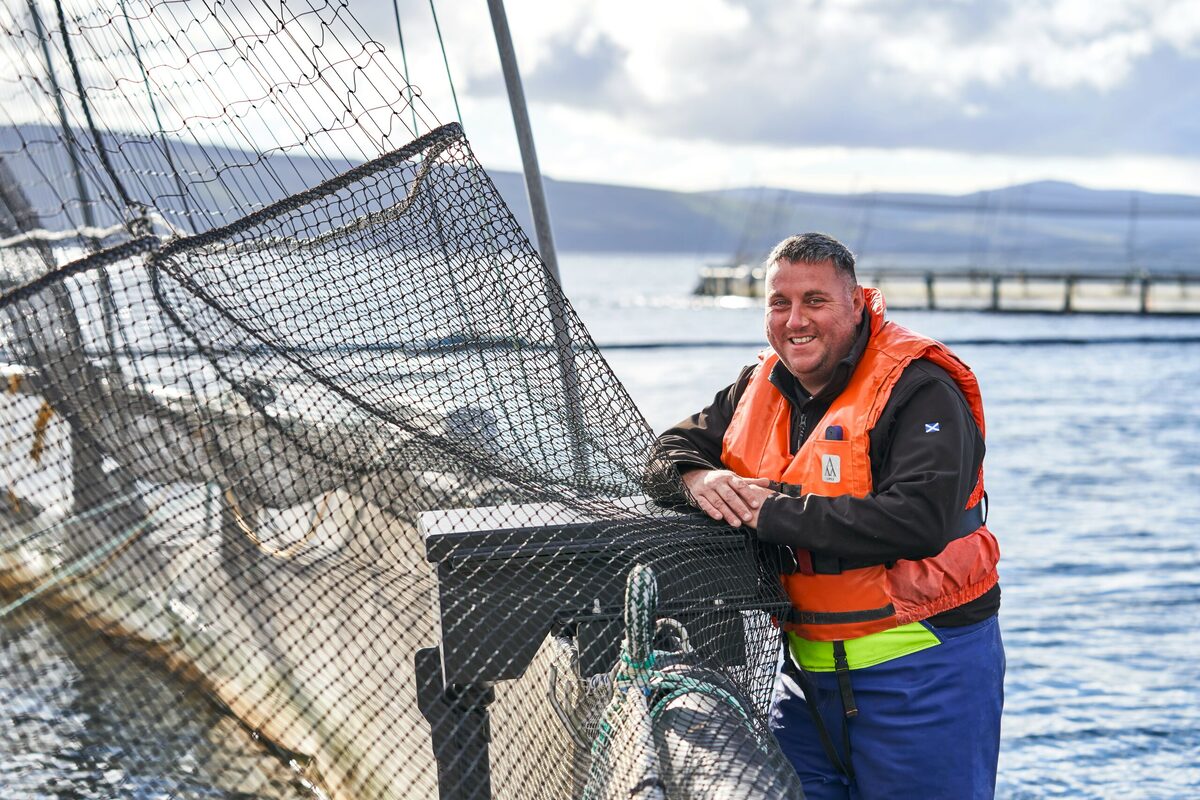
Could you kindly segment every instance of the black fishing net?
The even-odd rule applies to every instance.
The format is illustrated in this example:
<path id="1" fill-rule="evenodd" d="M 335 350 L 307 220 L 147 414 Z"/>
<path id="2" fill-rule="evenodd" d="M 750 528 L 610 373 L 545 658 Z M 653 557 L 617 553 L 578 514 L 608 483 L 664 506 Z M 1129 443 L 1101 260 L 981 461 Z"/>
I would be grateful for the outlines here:
<path id="1" fill-rule="evenodd" d="M 681 495 L 673 470 L 651 457 L 653 435 L 453 124 L 353 166 L 321 154 L 344 134 L 385 151 L 408 86 L 394 75 L 360 95 L 339 88 L 391 69 L 340 4 L 275 17 L 250 4 L 121 3 L 105 8 L 26 3 L 4 9 L 12 97 L 0 164 L 0 378 L 0 633 L 0 778 L 5 797 L 304 796 L 347 798 L 800 797 L 798 782 L 764 725 L 779 644 L 769 616 L 782 597 L 747 536 L 660 501 Z M 241 72 L 291 52 L 309 59 L 290 79 L 244 84 L 210 114 L 187 100 L 206 89 L 205 72 Z M 313 134 L 264 140 L 243 151 L 201 143 L 200 131 L 250 132 L 265 118 L 308 103 L 310 88 L 326 105 L 288 123 Z M 122 133 L 110 110 L 123 102 L 135 111 Z"/>

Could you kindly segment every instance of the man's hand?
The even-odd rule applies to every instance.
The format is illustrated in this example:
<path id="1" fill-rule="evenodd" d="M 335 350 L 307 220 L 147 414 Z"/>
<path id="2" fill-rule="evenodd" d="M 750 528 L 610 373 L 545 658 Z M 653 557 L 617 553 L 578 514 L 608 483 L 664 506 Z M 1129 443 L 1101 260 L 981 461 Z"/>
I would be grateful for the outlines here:
<path id="1" fill-rule="evenodd" d="M 757 526 L 759 512 L 764 500 L 775 492 L 767 488 L 770 482 L 767 478 L 746 479 L 728 470 L 695 469 L 683 474 L 682 479 L 698 507 L 714 519 L 721 520 L 734 527 L 745 525 L 752 527 Z"/>

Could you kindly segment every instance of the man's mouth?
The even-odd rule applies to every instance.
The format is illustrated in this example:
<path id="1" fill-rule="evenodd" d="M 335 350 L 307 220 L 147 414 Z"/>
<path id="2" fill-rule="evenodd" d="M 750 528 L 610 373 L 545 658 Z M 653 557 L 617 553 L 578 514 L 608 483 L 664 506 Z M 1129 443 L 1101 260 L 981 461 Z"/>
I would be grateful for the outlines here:
<path id="1" fill-rule="evenodd" d="M 815 336 L 805 336 L 803 337 L 790 337 L 788 340 L 789 343 L 793 345 L 802 345 L 812 341 L 815 339 Z"/>

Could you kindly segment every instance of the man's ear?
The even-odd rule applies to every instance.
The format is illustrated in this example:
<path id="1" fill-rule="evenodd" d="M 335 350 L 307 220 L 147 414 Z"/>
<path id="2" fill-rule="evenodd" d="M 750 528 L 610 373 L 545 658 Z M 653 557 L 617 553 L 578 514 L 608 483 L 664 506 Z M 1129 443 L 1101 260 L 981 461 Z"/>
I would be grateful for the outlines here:
<path id="1" fill-rule="evenodd" d="M 865 294 L 862 285 L 856 285 L 852 291 L 852 300 L 853 308 L 857 321 L 861 322 L 863 318 L 863 313 L 865 306 Z"/>

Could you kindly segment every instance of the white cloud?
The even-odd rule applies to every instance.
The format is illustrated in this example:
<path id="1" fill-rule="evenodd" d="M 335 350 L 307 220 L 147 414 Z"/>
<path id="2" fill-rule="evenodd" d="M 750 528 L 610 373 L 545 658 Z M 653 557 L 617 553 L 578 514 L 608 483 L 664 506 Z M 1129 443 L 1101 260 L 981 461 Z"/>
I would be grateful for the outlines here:
<path id="1" fill-rule="evenodd" d="M 729 144 L 699 139 L 667 138 L 646 134 L 612 119 L 562 107 L 534 113 L 542 170 L 551 178 L 689 190 L 705 190 L 751 185 L 834 192 L 909 191 L 964 193 L 1039 180 L 1061 180 L 1099 189 L 1139 189 L 1195 195 L 1200 184 L 1200 160 L 1155 156 L 1091 157 L 1073 156 L 1031 157 L 968 154 L 919 148 L 819 147 L 784 147 L 756 144 Z M 521 163 L 515 146 L 506 135 L 472 136 L 472 145 L 485 166 L 519 171 Z M 488 106 L 493 116 L 507 113 L 501 101 L 495 100 Z"/>
<path id="2" fill-rule="evenodd" d="M 596 43 L 609 47 L 605 76 L 589 75 L 591 91 L 529 93 L 545 169 L 556 177 L 702 187 L 743 183 L 754 172 L 770 183 L 847 190 L 858 174 L 861 187 L 966 190 L 1017 180 L 1054 178 L 1105 186 L 1138 186 L 1188 192 L 1199 191 L 1200 127 L 1200 3 L 1195 0 L 963 0 L 852 0 L 787 0 L 671 2 L 575 2 L 525 28 L 518 21 L 539 5 L 532 0 L 508 0 L 527 89 L 552 76 L 555 87 L 566 83 L 568 68 L 597 70 Z M 478 84 L 479 75 L 496 72 L 489 31 L 472 62 L 477 86 L 498 98 L 499 86 Z M 491 104 L 485 116 L 507 122 L 506 112 Z M 468 131 L 478 143 L 483 137 L 467 111 Z M 487 139 L 515 155 L 500 133 Z M 479 13 L 457 8 L 460 20 Z"/>
<path id="3" fill-rule="evenodd" d="M 1200 192 L 1200 84 L 1200 2 L 1196 0 L 963 0 L 842 0 L 694 0 L 594 0 L 544 5 L 540 0 L 508 0 L 507 8 L 533 116 L 544 171 L 554 177 L 697 188 L 752 182 L 841 190 L 878 188 L 968 190 L 1020 179 L 1056 178 L 1099 185 Z M 517 164 L 511 119 L 503 94 L 491 24 L 484 4 L 442 3 L 438 12 L 469 135 L 485 163 L 512 168 Z M 410 74 L 441 121 L 455 118 L 441 53 L 426 0 L 400 0 Z M 400 62 L 391 4 L 352 0 L 351 9 L 396 65 Z M 374 95 L 362 86 L 354 99 L 383 115 L 390 101 L 381 84 Z M 284 120 L 246 131 L 255 143 L 288 134 Z M 218 98 L 250 92 L 247 86 L 220 87 L 224 71 L 215 71 L 207 87 Z M 303 130 L 331 127 L 300 102 Z M 208 108 L 190 104 L 181 111 L 194 115 Z"/>
<path id="4" fill-rule="evenodd" d="M 1194 56 L 1200 55 L 1200 3 L 1195 0 L 1187 0 L 1187 2 L 1178 2 L 1157 11 L 1152 17 L 1152 24 L 1155 35 L 1179 51 Z"/>
<path id="5" fill-rule="evenodd" d="M 608 0 L 581 14 L 584 4 L 570 4 L 575 13 L 549 13 L 526 31 L 514 25 L 526 75 L 556 66 L 546 61 L 547 41 L 576 41 L 581 49 L 600 35 L 624 52 L 613 80 L 626 88 L 624 97 L 578 97 L 574 104 L 652 128 L 663 128 L 656 116 L 702 105 L 720 111 L 745 96 L 786 109 L 812 97 L 831 97 L 846 105 L 867 105 L 882 97 L 915 103 L 914 112 L 929 115 L 926 105 L 962 108 L 979 103 L 973 93 L 1019 91 L 1053 98 L 1111 92 L 1128 84 L 1135 69 L 1156 52 L 1169 51 L 1185 58 L 1200 58 L 1200 7 L 1195 0 L 1115 0 L 1099 3 L 1070 0 L 1021 0 L 962 3 L 899 3 L 872 0 L 850 3 L 798 3 L 780 0 L 735 6 L 722 0 L 652 3 Z M 528 15 L 529 2 L 515 2 L 514 20 Z M 687 124 L 703 120 L 703 113 L 686 113 Z M 994 98 L 988 106 L 999 112 L 1004 106 Z"/>
<path id="6" fill-rule="evenodd" d="M 650 103 L 663 102 L 679 94 L 691 96 L 704 92 L 705 74 L 679 69 L 680 60 L 689 60 L 692 52 L 704 48 L 707 42 L 724 37 L 735 37 L 748 30 L 751 18 L 748 11 L 721 0 L 667 0 L 663 2 L 648 2 L 636 0 L 614 0 L 596 4 L 592 24 L 606 36 L 626 49 L 625 76 L 636 81 L 636 90 Z"/>

